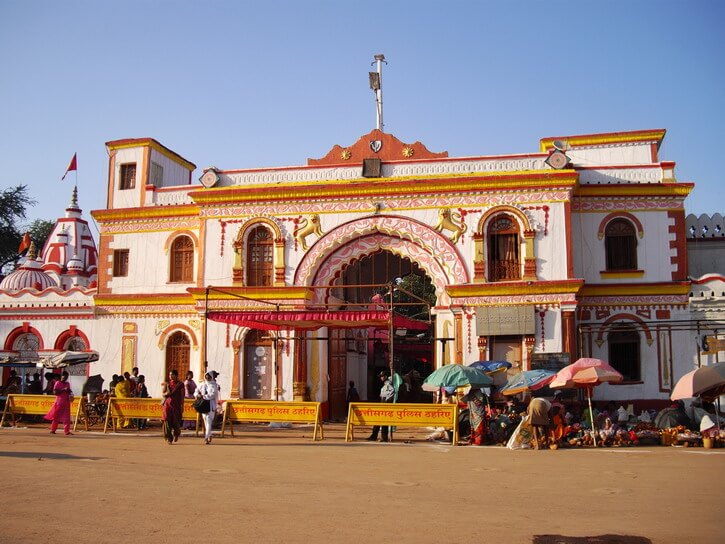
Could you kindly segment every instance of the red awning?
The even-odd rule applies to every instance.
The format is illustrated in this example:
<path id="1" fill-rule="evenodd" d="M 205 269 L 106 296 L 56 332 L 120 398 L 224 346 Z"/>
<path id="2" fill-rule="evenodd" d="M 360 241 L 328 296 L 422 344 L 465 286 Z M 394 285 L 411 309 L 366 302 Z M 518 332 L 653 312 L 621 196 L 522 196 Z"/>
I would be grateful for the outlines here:
<path id="1" fill-rule="evenodd" d="M 283 330 L 287 329 L 308 330 L 315 330 L 322 327 L 343 328 L 374 328 L 387 329 L 389 325 L 390 312 L 386 310 L 369 310 L 355 311 L 351 310 L 331 311 L 297 310 L 282 310 L 278 311 L 267 311 L 209 312 L 207 317 L 211 320 L 262 330 Z M 430 323 L 394 314 L 394 327 L 398 329 L 427 330 Z"/>

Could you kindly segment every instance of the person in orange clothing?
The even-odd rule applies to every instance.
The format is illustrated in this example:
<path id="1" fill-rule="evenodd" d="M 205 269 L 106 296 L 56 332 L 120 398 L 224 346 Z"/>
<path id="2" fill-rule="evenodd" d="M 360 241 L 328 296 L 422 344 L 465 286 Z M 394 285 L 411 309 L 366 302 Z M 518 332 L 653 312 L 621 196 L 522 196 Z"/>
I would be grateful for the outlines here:
<path id="1" fill-rule="evenodd" d="M 558 444 L 565 434 L 566 430 L 564 415 L 559 405 L 553 405 L 550 414 L 551 423 L 550 438 L 552 444 Z"/>

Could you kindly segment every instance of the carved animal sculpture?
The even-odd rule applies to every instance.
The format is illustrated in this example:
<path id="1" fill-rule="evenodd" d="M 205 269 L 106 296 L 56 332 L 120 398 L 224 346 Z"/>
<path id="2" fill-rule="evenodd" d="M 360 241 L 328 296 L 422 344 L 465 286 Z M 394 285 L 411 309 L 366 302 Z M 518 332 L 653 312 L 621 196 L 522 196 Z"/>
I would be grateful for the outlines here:
<path id="1" fill-rule="evenodd" d="M 305 238 L 313 233 L 320 237 L 324 234 L 321 229 L 319 215 L 315 214 L 307 218 L 303 218 L 294 233 L 295 238 L 304 251 L 308 249 Z"/>
<path id="2" fill-rule="evenodd" d="M 434 230 L 442 233 L 444 229 L 454 232 L 450 239 L 453 244 L 457 243 L 460 237 L 467 230 L 467 225 L 462 221 L 460 225 L 454 222 L 454 220 L 461 221 L 461 213 L 456 212 L 452 212 L 450 208 L 440 208 L 439 213 L 438 221 L 434 228 Z"/>

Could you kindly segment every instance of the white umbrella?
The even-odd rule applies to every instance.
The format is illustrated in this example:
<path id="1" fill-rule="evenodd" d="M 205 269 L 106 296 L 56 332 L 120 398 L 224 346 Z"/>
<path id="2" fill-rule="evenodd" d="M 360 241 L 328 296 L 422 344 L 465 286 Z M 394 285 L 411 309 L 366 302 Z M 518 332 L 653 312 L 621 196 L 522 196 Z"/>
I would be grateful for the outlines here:
<path id="1" fill-rule="evenodd" d="M 38 367 L 47 368 L 61 368 L 77 364 L 88 363 L 96 361 L 99 359 L 99 354 L 95 351 L 66 351 L 55 354 L 51 356 L 42 358 L 37 364 Z"/>

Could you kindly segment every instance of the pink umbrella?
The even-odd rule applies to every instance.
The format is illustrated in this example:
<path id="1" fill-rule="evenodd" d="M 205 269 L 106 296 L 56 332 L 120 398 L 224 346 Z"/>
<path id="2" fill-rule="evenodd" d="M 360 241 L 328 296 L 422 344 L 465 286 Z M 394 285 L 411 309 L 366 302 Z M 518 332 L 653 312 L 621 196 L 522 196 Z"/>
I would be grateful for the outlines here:
<path id="1" fill-rule="evenodd" d="M 593 387 L 602 383 L 620 383 L 623 379 L 622 374 L 605 362 L 599 359 L 589 358 L 580 358 L 575 362 L 565 367 L 557 373 L 549 385 L 550 388 L 586 388 L 595 447 L 596 445 L 596 437 L 591 400 L 591 392 Z"/>
<path id="2" fill-rule="evenodd" d="M 673 389 L 671 396 L 671 400 L 679 400 L 699 396 L 704 393 L 713 393 L 709 396 L 716 396 L 716 394 L 725 384 L 725 363 L 717 363 L 713 365 L 701 367 L 682 376 Z"/>

